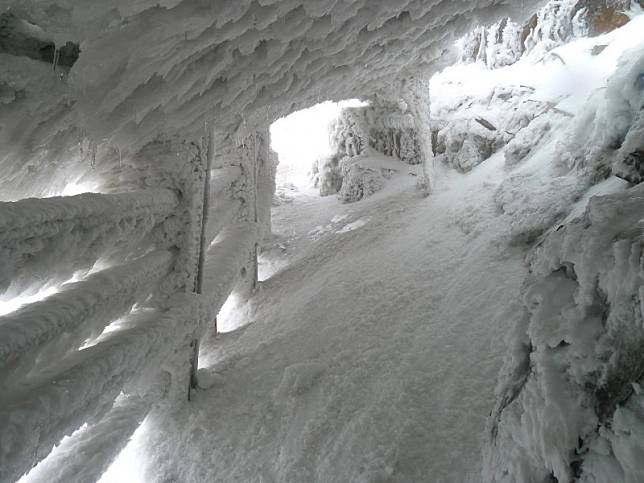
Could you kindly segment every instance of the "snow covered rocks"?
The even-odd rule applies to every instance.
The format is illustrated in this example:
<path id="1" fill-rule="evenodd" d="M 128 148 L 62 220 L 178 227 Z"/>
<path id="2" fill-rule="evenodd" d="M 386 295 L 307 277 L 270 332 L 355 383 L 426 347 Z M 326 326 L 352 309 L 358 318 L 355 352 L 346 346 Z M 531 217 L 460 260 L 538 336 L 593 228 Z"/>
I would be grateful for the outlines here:
<path id="1" fill-rule="evenodd" d="M 644 343 L 644 255 L 642 244 L 644 233 L 644 184 L 621 193 L 591 199 L 585 215 L 576 221 L 561 226 L 546 236 L 533 252 L 531 264 L 532 276 L 524 291 L 525 313 L 517 327 L 513 351 L 507 360 L 498 394 L 498 403 L 489 424 L 489 443 L 486 449 L 486 469 L 488 481 L 544 481 L 550 474 L 560 482 L 580 481 L 589 482 L 621 481 L 633 483 L 644 479 L 644 464 L 628 455 L 644 453 L 644 439 L 634 436 L 644 431 L 643 395 L 639 387 L 644 377 L 644 357 L 641 349 Z"/>

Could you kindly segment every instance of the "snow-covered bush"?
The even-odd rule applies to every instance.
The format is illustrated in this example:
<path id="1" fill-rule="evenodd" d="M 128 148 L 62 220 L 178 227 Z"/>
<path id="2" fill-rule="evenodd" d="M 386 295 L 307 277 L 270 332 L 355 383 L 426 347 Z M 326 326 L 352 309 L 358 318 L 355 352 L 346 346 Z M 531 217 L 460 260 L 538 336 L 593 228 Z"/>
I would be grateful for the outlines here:
<path id="1" fill-rule="evenodd" d="M 347 156 L 341 159 L 339 165 L 342 172 L 343 178 L 342 186 L 338 194 L 338 199 L 345 203 L 356 202 L 379 191 L 384 188 L 387 180 L 391 178 L 394 174 L 403 170 L 405 166 L 402 162 L 390 157 L 376 152 L 371 149 L 367 149 L 362 155 L 353 157 Z"/>
<path id="2" fill-rule="evenodd" d="M 344 202 L 356 202 L 379 191 L 384 188 L 385 182 L 383 171 L 380 167 L 369 162 L 368 156 L 361 156 L 357 157 L 346 157 L 342 159 L 340 163 L 343 176 L 343 180 L 341 188 L 338 194 L 338 198 Z"/>
<path id="3" fill-rule="evenodd" d="M 370 167 L 366 161 L 371 155 L 380 153 L 398 159 L 407 164 L 413 165 L 422 163 L 421 143 L 415 125 L 413 117 L 404 101 L 393 101 L 387 100 L 375 95 L 368 106 L 344 108 L 337 119 L 333 121 L 329 127 L 330 144 L 334 154 L 319 159 L 314 162 L 311 172 L 311 177 L 315 187 L 319 188 L 321 197 L 338 193 L 338 198 L 345 202 L 357 201 L 383 188 L 388 169 L 383 168 L 377 163 Z"/>
<path id="4" fill-rule="evenodd" d="M 316 160 L 313 165 L 311 174 L 314 187 L 319 188 L 320 196 L 327 196 L 332 195 L 338 192 L 342 186 L 343 178 L 342 170 L 340 166 L 340 157 L 336 155 L 322 157 Z"/>
<path id="5" fill-rule="evenodd" d="M 331 148 L 333 152 L 340 156 L 356 156 L 362 153 L 368 145 L 369 135 L 370 130 L 366 114 L 367 107 L 352 107 L 342 109 L 339 117 L 330 124 L 329 129 L 329 136 Z"/>
<path id="6" fill-rule="evenodd" d="M 374 98 L 368 106 L 343 109 L 339 118 L 330 125 L 330 139 L 332 150 L 340 156 L 356 156 L 361 154 L 369 147 L 383 154 L 396 157 L 409 164 L 419 164 L 422 159 L 419 140 L 415 128 L 414 121 L 405 104 L 401 102 L 396 103 L 385 101 L 379 98 Z"/>

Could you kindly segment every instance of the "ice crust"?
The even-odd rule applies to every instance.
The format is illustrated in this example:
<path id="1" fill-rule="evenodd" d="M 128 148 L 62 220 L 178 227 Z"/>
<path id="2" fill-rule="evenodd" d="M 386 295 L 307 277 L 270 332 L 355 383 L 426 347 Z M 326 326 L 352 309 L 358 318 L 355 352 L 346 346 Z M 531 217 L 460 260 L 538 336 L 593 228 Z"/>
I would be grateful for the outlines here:
<path id="1" fill-rule="evenodd" d="M 2 188 L 6 199 L 27 192 L 35 194 L 91 171 L 91 165 L 112 165 L 135 154 L 158 135 L 195 140 L 212 126 L 227 135 L 249 131 L 254 126 L 269 124 L 280 116 L 325 99 L 336 100 L 367 96 L 396 80 L 443 65 L 450 60 L 453 42 L 477 23 L 526 6 L 520 1 L 479 0 L 464 2 L 403 0 L 399 1 L 241 0 L 208 1 L 202 0 L 90 0 L 79 3 L 66 0 L 2 0 L 0 7 L 41 28 L 59 46 L 70 40 L 80 43 L 81 56 L 70 70 L 52 70 L 51 64 L 0 53 L 0 82 L 7 92 L 0 118 L 12 121 L 0 134 L 0 164 L 3 168 Z"/>

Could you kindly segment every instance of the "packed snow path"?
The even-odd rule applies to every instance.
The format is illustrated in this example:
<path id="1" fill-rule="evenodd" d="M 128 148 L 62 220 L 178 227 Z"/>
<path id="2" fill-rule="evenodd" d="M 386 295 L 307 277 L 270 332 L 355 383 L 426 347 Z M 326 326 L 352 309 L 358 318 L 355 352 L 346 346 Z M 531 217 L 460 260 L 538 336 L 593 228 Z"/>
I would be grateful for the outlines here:
<path id="1" fill-rule="evenodd" d="M 496 243 L 497 221 L 491 198 L 500 160 L 497 156 L 468 176 L 449 174 L 433 196 L 423 199 L 414 195 L 413 177 L 404 172 L 386 191 L 355 205 L 342 205 L 332 198 L 299 197 L 275 210 L 275 229 L 291 263 L 264 283 L 249 305 L 250 325 L 203 342 L 201 378 L 213 387 L 198 392 L 190 403 L 149 421 L 141 430 L 139 449 L 149 462 L 144 481 L 299 482 L 461 482 L 478 473 L 484 422 L 493 404 L 493 390 L 503 348 L 503 336 L 513 322 L 518 291 L 525 274 L 521 251 Z"/>

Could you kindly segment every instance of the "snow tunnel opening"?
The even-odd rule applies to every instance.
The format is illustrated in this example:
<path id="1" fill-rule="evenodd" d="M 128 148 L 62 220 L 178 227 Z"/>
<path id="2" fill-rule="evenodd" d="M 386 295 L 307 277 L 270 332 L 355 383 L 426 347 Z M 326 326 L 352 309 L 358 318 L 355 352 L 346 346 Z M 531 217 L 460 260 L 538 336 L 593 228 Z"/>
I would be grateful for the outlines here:
<path id="1" fill-rule="evenodd" d="M 279 163 L 277 170 L 276 181 L 279 196 L 280 190 L 288 189 L 292 195 L 302 192 L 306 194 L 312 193 L 313 187 L 310 174 L 313 163 L 320 157 L 332 154 L 329 132 L 330 123 L 339 117 L 342 109 L 353 107 L 361 107 L 369 104 L 358 99 L 350 99 L 337 102 L 326 101 L 305 109 L 297 111 L 279 119 L 272 124 L 270 129 L 271 147 L 278 155 Z"/>

